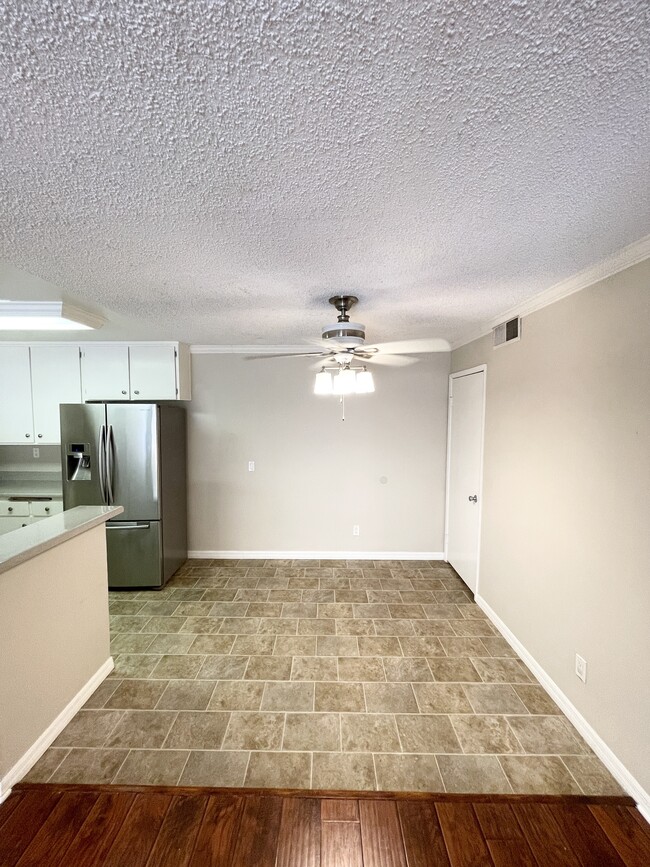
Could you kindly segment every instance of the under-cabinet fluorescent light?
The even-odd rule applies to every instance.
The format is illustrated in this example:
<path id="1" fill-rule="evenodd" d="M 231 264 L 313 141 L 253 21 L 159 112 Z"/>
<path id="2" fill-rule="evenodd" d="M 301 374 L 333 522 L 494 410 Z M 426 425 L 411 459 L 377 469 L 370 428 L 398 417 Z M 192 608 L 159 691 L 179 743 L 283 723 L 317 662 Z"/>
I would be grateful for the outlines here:
<path id="1" fill-rule="evenodd" d="M 98 329 L 107 321 L 102 317 L 71 305 L 63 301 L 46 302 L 36 301 L 12 301 L 0 300 L 0 330 L 28 331 L 35 330 L 54 330 L 58 331 Z"/>

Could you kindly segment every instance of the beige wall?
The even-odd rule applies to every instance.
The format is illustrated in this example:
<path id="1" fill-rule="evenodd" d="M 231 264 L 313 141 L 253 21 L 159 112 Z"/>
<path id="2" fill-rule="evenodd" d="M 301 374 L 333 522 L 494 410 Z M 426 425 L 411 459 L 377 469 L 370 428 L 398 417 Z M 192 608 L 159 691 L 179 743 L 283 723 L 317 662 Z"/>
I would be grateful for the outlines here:
<path id="1" fill-rule="evenodd" d="M 446 417 L 446 400 L 450 353 L 422 356 L 420 363 L 404 368 L 373 367 L 377 393 L 348 398 L 345 423 L 340 420 L 340 406 L 334 397 L 318 397 L 312 394 L 314 373 L 308 359 L 267 359 L 249 362 L 239 355 L 199 354 L 192 355 L 193 399 L 189 407 L 189 548 L 196 551 L 317 551 L 438 552 L 443 550 Z M 360 525 L 360 537 L 352 537 L 352 525 Z M 247 471 L 248 460 L 256 461 L 256 471 Z"/>
<path id="2" fill-rule="evenodd" d="M 0 781 L 38 739 L 82 688 L 110 657 L 105 535 L 105 526 L 101 524 L 15 567 L 0 575 Z"/>
<path id="3" fill-rule="evenodd" d="M 647 669 L 650 656 L 650 576 L 649 535 L 650 447 L 650 262 L 645 262 L 524 318 L 521 341 L 493 350 L 487 337 L 454 351 L 451 364 L 454 372 L 487 362 L 487 388 L 483 515 L 479 592 L 646 790 L 650 790 L 650 682 Z M 584 686 L 573 673 L 576 651 L 588 661 L 588 682 Z"/>

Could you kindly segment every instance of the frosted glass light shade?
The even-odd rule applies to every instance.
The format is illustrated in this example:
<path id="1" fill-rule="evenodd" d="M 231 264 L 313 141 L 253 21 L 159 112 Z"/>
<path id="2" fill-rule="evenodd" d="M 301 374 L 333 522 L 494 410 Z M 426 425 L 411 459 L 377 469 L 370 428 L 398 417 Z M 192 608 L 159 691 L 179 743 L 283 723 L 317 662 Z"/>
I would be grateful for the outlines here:
<path id="1" fill-rule="evenodd" d="M 321 395 L 330 395 L 333 393 L 332 380 L 332 374 L 324 370 L 316 374 L 314 388 L 314 394 Z"/>
<path id="2" fill-rule="evenodd" d="M 355 371 L 349 368 L 342 368 L 339 372 L 333 379 L 333 393 L 337 395 L 346 395 L 354 393 L 356 389 L 356 378 Z"/>
<path id="3" fill-rule="evenodd" d="M 356 374 L 356 394 L 374 393 L 375 389 L 373 377 L 371 372 L 364 369 L 364 370 Z"/>

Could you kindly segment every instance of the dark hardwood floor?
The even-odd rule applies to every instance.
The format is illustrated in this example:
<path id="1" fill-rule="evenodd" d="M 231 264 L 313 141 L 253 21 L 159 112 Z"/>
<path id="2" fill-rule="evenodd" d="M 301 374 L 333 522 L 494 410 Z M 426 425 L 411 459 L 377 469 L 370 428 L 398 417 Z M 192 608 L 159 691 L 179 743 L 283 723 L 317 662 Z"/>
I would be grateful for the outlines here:
<path id="1" fill-rule="evenodd" d="M 449 795 L 421 795 L 255 790 L 21 784 L 0 808 L 0 866 L 91 867 L 185 867 L 326 867 L 451 867 L 521 865 L 528 867 L 604 867 L 623 864 L 645 867 L 650 864 L 650 828 L 628 798 Z"/>

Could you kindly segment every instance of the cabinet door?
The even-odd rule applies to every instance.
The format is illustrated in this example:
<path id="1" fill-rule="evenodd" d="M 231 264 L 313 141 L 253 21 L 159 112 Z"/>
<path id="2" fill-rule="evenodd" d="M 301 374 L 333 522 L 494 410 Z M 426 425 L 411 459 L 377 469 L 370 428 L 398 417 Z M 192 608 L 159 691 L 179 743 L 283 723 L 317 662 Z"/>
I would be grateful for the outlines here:
<path id="1" fill-rule="evenodd" d="M 85 344 L 82 348 L 81 367 L 82 379 L 83 401 L 95 400 L 108 401 L 126 400 L 130 399 L 129 388 L 129 366 L 128 347 L 122 344 L 116 345 L 101 345 Z"/>
<path id="2" fill-rule="evenodd" d="M 0 443 L 34 443 L 34 432 L 32 410 L 31 378 L 28 346 L 0 346 Z"/>
<path id="3" fill-rule="evenodd" d="M 161 344 L 148 344 L 129 346 L 131 395 L 131 400 L 173 400 L 177 398 L 176 383 L 176 358 L 173 346 Z"/>
<path id="4" fill-rule="evenodd" d="M 67 345 L 55 346 L 43 346 L 31 345 L 31 356 L 32 388 L 35 442 L 45 444 L 59 444 L 60 437 L 59 407 L 61 403 L 81 403 L 81 387 L 79 347 Z"/>

